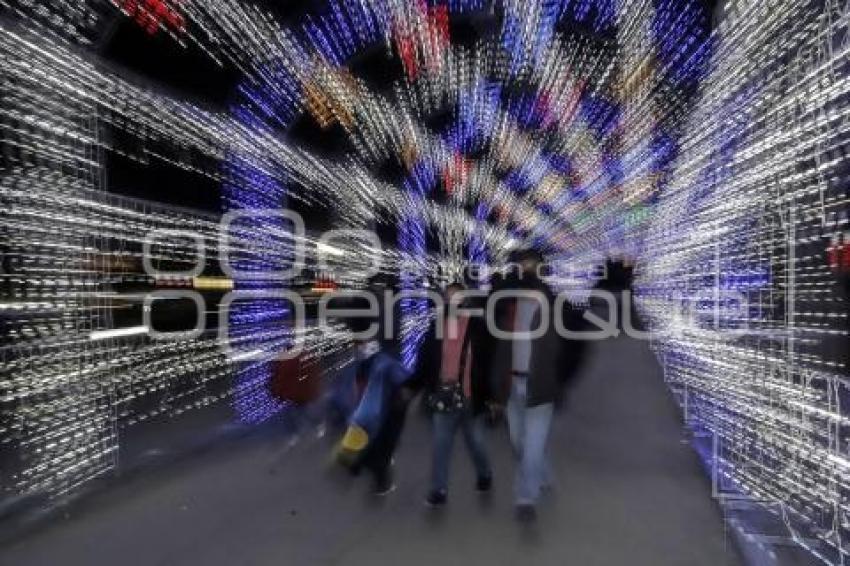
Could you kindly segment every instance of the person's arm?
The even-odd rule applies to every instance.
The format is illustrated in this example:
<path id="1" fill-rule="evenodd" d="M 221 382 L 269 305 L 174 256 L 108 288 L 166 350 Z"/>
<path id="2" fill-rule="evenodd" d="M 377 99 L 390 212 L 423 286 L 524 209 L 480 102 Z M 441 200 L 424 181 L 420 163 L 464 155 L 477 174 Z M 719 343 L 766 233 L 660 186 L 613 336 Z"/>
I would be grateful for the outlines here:
<path id="1" fill-rule="evenodd" d="M 350 424 L 362 428 L 370 438 L 374 436 L 380 426 L 384 410 L 385 398 L 385 392 L 387 385 L 385 378 L 381 374 L 383 370 L 373 362 L 370 370 L 366 387 L 360 400 L 350 419 Z"/>
<path id="2" fill-rule="evenodd" d="M 470 368 L 470 377 L 473 394 L 485 404 L 490 402 L 492 398 L 489 375 L 490 365 L 492 361 L 492 351 L 491 346 L 488 342 L 489 334 L 486 327 L 486 323 L 483 317 L 471 317 L 467 333 L 469 337 L 468 341 L 469 353 L 467 362 Z"/>
<path id="3" fill-rule="evenodd" d="M 419 351 L 416 367 L 405 386 L 415 392 L 422 390 L 431 391 L 436 388 L 436 377 L 438 372 L 435 366 L 435 348 L 439 345 L 436 336 L 436 324 L 432 323 L 423 341 Z"/>

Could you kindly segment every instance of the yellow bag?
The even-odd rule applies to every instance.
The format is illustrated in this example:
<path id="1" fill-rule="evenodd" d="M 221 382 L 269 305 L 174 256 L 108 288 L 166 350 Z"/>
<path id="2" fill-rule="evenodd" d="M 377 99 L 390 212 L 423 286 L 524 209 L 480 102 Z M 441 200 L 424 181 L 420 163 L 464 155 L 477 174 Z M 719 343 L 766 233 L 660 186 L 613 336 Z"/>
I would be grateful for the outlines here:
<path id="1" fill-rule="evenodd" d="M 362 427 L 355 425 L 350 425 L 345 434 L 341 442 L 341 447 L 346 450 L 355 451 L 360 451 L 364 449 L 368 443 L 368 434 Z"/>
<path id="2" fill-rule="evenodd" d="M 350 466 L 354 464 L 357 457 L 365 448 L 368 444 L 369 439 L 368 434 L 363 428 L 356 425 L 351 425 L 347 430 L 337 450 L 337 461 L 344 466 Z"/>

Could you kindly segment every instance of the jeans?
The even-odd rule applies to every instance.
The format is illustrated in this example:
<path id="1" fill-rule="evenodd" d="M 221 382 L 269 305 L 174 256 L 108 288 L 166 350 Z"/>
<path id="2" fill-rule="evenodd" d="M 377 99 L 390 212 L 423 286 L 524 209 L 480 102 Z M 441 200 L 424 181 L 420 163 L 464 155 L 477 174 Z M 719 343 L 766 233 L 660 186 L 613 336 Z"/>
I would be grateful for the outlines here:
<path id="1" fill-rule="evenodd" d="M 462 431 L 467 448 L 475 466 L 478 478 L 489 478 L 492 474 L 488 457 L 485 449 L 483 416 L 475 417 L 470 409 L 446 413 L 438 412 L 433 413 L 433 430 L 434 438 L 432 480 L 431 487 L 433 491 L 441 491 L 446 492 L 448 487 L 449 471 L 454 436 L 459 427 Z"/>
<path id="2" fill-rule="evenodd" d="M 507 407 L 507 418 L 511 442 L 518 465 L 516 472 L 514 489 L 515 493 L 515 501 L 517 505 L 534 505 L 538 501 L 542 487 L 551 483 L 551 472 L 546 453 L 546 445 L 553 416 L 554 404 L 549 403 L 531 407 L 527 407 L 527 378 L 516 376 L 513 381 Z"/>

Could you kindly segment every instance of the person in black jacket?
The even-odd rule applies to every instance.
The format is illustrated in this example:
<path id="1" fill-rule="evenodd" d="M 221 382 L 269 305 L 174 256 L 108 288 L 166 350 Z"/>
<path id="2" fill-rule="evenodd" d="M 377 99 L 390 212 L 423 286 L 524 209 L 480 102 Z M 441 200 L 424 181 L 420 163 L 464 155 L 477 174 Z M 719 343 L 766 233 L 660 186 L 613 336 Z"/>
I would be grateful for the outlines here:
<path id="1" fill-rule="evenodd" d="M 493 348 L 492 377 L 493 388 L 498 404 L 505 406 L 509 432 L 517 464 L 515 484 L 515 500 L 518 519 L 531 521 L 536 515 L 536 507 L 542 488 L 550 484 L 551 474 L 546 453 L 549 433 L 556 404 L 560 401 L 563 385 L 578 364 L 570 362 L 571 343 L 558 333 L 555 318 L 569 313 L 555 312 L 556 296 L 538 274 L 543 258 L 536 250 L 522 250 L 515 255 L 514 261 L 521 269 L 516 278 L 507 283 L 508 287 L 525 295 L 514 298 L 501 298 L 494 307 L 497 327 L 503 332 L 512 333 L 510 338 L 500 337 Z M 541 334 L 532 333 L 537 329 L 541 329 Z"/>
<path id="2" fill-rule="evenodd" d="M 476 489 L 481 492 L 490 491 L 492 483 L 492 472 L 484 441 L 486 416 L 490 405 L 489 370 L 486 364 L 489 346 L 487 329 L 483 317 L 472 317 L 448 307 L 456 293 L 464 289 L 463 284 L 455 283 L 446 287 L 446 317 L 439 317 L 431 326 L 422 347 L 416 377 L 423 386 L 426 404 L 431 413 L 433 428 L 433 457 L 431 487 L 425 502 L 432 507 L 447 503 L 449 471 L 453 440 L 457 431 L 461 431 L 477 472 Z"/>

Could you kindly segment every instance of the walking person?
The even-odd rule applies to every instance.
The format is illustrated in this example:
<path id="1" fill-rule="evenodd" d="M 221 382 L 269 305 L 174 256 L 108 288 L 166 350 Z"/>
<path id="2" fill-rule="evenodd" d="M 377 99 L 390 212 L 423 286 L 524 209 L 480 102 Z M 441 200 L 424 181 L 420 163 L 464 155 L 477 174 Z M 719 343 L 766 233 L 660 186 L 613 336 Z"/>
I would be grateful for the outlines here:
<path id="1" fill-rule="evenodd" d="M 445 289 L 445 315 L 433 323 L 423 344 L 417 374 L 423 387 L 427 406 L 431 414 L 433 433 L 433 454 L 430 489 L 425 502 L 430 506 L 435 507 L 447 504 L 450 465 L 454 438 L 460 430 L 476 471 L 475 488 L 480 492 L 489 492 L 492 485 L 492 471 L 485 445 L 486 416 L 491 400 L 487 369 L 483 363 L 487 358 L 481 350 L 486 346 L 486 330 L 483 317 L 470 317 L 457 313 L 457 309 L 449 307 L 456 294 L 465 289 L 461 283 L 453 283 Z"/>
<path id="2" fill-rule="evenodd" d="M 553 293 L 539 277 L 538 270 L 544 258 L 534 250 L 525 250 L 515 255 L 515 261 L 519 266 L 519 272 L 511 287 L 518 296 L 499 300 L 494 307 L 497 327 L 504 332 L 511 332 L 511 339 L 499 338 L 494 352 L 493 377 L 501 400 L 506 403 L 506 414 L 511 442 L 517 464 L 515 475 L 514 492 L 517 515 L 520 520 L 533 520 L 536 516 L 536 507 L 543 488 L 551 483 L 551 471 L 547 456 L 547 444 L 556 402 L 567 370 L 564 364 L 567 343 L 559 337 L 554 322 L 554 310 L 555 302 Z M 537 329 L 542 329 L 542 333 L 533 333 Z"/>
<path id="3" fill-rule="evenodd" d="M 355 382 L 359 395 L 359 402 L 350 418 L 348 428 L 341 442 L 337 455 L 340 462 L 345 465 L 356 475 L 364 468 L 371 472 L 373 479 L 373 494 L 380 496 L 386 495 L 395 489 L 392 467 L 392 460 L 404 427 L 408 405 L 413 395 L 411 384 L 411 375 L 397 358 L 384 350 L 376 336 L 361 336 L 374 321 L 367 318 L 358 318 L 346 322 L 352 331 L 359 334 L 354 339 L 357 362 Z"/>

